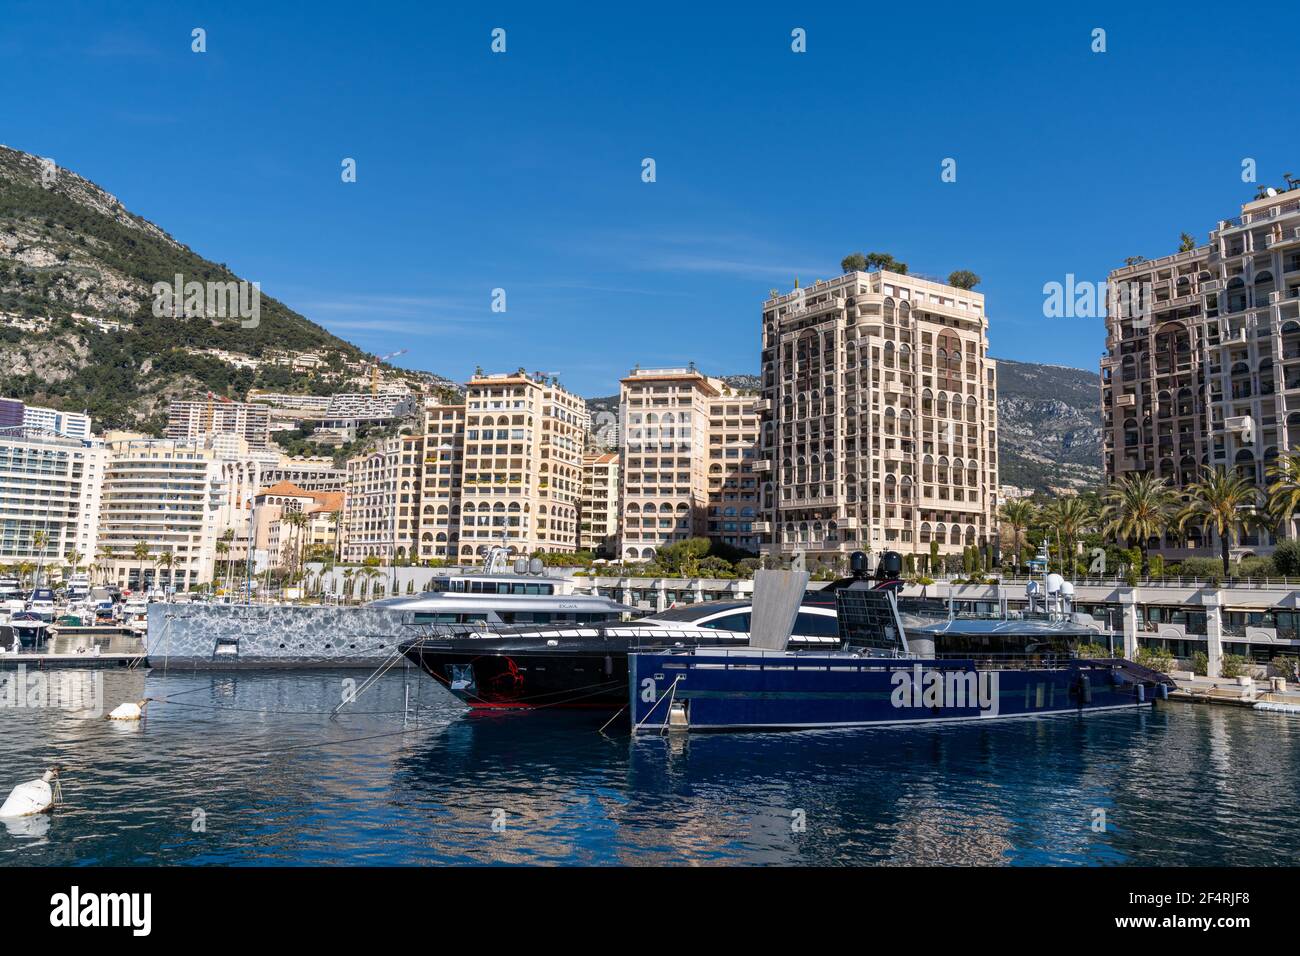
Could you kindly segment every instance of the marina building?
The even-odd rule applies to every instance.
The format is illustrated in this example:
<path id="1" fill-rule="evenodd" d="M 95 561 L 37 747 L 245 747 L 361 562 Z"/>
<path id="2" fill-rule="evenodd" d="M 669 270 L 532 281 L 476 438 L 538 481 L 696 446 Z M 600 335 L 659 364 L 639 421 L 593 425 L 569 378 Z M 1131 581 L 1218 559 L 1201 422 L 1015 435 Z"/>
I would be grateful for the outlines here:
<path id="1" fill-rule="evenodd" d="M 709 399 L 709 414 L 707 480 L 707 537 L 737 549 L 758 554 L 759 540 L 754 529 L 759 507 L 758 478 L 754 466 L 757 460 L 760 422 L 757 410 L 758 396 L 739 393 L 724 384 L 719 394 Z"/>
<path id="2" fill-rule="evenodd" d="M 620 465 L 619 455 L 613 452 L 589 453 L 583 455 L 582 487 L 579 518 L 580 523 L 579 548 L 607 557 L 617 554 L 619 515 Z"/>
<path id="3" fill-rule="evenodd" d="M 466 408 L 463 403 L 445 403 L 432 399 L 425 405 L 425 451 L 420 509 L 418 553 L 420 560 L 455 560 L 458 554 L 461 525 L 461 502 Z"/>
<path id="4" fill-rule="evenodd" d="M 905 555 L 960 554 L 967 545 L 985 546 L 992 540 L 998 503 L 996 368 L 989 356 L 984 295 L 915 276 L 880 271 L 851 273 L 766 299 L 762 309 L 761 458 L 754 464 L 761 480 L 758 533 L 764 552 L 782 556 L 802 551 L 808 560 L 838 563 L 852 551 L 894 549 Z"/>
<path id="5" fill-rule="evenodd" d="M 95 554 L 96 562 L 110 582 L 135 589 L 144 585 L 184 590 L 212 580 L 219 519 L 226 495 L 221 463 L 212 450 L 201 442 L 185 442 L 128 435 L 106 436 L 107 459 L 103 476 L 100 517 Z M 143 560 L 134 554 L 137 544 L 148 554 Z"/>
<path id="6" fill-rule="evenodd" d="M 0 429 L 0 564 L 12 565 L 25 562 L 63 566 L 68 555 L 75 553 L 83 565 L 93 561 L 100 511 L 100 490 L 104 472 L 105 448 L 54 434 L 42 429 L 13 426 Z M 39 544 L 38 533 L 44 536 L 44 545 Z"/>
<path id="7" fill-rule="evenodd" d="M 481 556 L 493 545 L 502 545 L 522 556 L 536 551 L 571 552 L 577 550 L 583 443 L 584 400 L 563 388 L 555 378 L 519 370 L 513 373 L 493 374 L 476 373 L 466 386 L 461 522 L 459 547 L 461 560 Z"/>
<path id="8" fill-rule="evenodd" d="M 205 400 L 174 400 L 169 407 L 166 437 L 174 441 L 196 441 L 218 434 L 233 434 L 243 437 L 251 448 L 263 449 L 269 446 L 270 409 L 263 405 L 237 402 L 209 395 Z"/>
<path id="9" fill-rule="evenodd" d="M 1300 192 L 1293 190 L 1245 203 L 1238 217 L 1219 221 L 1206 243 L 1153 260 L 1137 260 L 1109 274 L 1106 347 L 1100 369 L 1104 467 L 1109 482 L 1131 472 L 1155 473 L 1180 489 L 1199 480 L 1205 466 L 1231 468 L 1262 491 L 1267 487 L 1269 466 L 1281 451 L 1300 445 Z M 1150 541 L 1152 547 L 1176 558 L 1203 549 L 1219 550 L 1216 540 L 1192 528 L 1185 543 L 1171 536 Z M 1270 553 L 1273 542 L 1267 532 L 1248 528 L 1233 555 Z M 1300 534 L 1300 522 L 1292 515 L 1287 534 Z"/>

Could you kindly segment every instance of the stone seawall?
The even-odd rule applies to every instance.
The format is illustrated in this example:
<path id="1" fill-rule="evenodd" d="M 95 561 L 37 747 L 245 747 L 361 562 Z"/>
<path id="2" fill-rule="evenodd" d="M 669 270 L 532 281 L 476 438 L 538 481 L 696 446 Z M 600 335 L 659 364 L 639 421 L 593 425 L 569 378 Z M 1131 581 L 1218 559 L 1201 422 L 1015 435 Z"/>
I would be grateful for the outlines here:
<path id="1" fill-rule="evenodd" d="M 387 608 L 187 604 L 156 603 L 149 606 L 147 644 L 150 663 L 155 667 L 172 664 L 214 667 L 375 667 L 392 656 L 401 640 L 417 636 L 411 628 L 402 624 L 403 613 Z"/>

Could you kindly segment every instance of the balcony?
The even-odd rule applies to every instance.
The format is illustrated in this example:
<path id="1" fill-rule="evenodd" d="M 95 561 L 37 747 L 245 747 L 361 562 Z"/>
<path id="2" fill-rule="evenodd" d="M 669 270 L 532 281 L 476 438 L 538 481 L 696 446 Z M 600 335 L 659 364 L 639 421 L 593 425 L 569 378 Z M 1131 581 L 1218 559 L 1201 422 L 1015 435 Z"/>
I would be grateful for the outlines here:
<path id="1" fill-rule="evenodd" d="M 752 469 L 756 472 L 767 472 L 772 470 L 772 461 L 765 459 L 757 459 L 752 464 Z"/>
<path id="2" fill-rule="evenodd" d="M 754 521 L 752 524 L 753 531 L 758 534 L 768 534 L 772 532 L 773 527 L 772 522 L 764 520 Z"/>

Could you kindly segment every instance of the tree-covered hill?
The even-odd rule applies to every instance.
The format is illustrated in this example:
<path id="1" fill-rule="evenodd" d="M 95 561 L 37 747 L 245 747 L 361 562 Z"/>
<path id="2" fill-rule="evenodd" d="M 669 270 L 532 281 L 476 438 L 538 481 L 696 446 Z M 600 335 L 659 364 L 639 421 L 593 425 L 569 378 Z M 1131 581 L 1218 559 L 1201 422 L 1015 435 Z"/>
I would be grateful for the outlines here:
<path id="1" fill-rule="evenodd" d="M 48 171 L 39 157 L 0 146 L 0 394 L 68 410 L 88 410 L 102 426 L 156 428 L 170 398 L 205 391 L 240 399 L 250 387 L 328 391 L 330 379 L 343 375 L 345 363 L 363 358 L 361 351 L 263 293 L 257 327 L 248 327 L 237 317 L 155 317 L 152 285 L 182 276 L 184 281 L 240 282 L 240 278 L 223 265 L 207 260 L 153 224 L 127 211 L 113 195 L 67 169 Z M 267 364 L 252 369 L 202 353 L 210 349 L 259 360 L 272 351 L 323 351 L 328 366 L 309 374 Z"/>

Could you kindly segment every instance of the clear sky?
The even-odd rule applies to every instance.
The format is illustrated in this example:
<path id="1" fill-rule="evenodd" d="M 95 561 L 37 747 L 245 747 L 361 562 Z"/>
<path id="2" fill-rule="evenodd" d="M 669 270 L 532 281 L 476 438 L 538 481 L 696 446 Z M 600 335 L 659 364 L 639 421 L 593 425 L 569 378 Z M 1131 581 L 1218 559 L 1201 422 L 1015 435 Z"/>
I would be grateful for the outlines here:
<path id="1" fill-rule="evenodd" d="M 1203 241 L 1217 220 L 1235 215 L 1256 188 L 1241 181 L 1241 160 L 1255 158 L 1263 184 L 1300 170 L 1300 93 L 1290 4 L 1115 3 L 998 5 L 745 3 L 491 4 L 0 2 L 0 56 L 8 89 L 0 104 L 0 142 L 50 158 L 98 183 L 185 243 L 368 351 L 410 350 L 398 363 L 464 380 L 475 368 L 553 371 L 582 395 L 610 394 L 630 367 L 696 362 L 709 373 L 757 372 L 761 302 L 769 289 L 831 276 L 849 251 L 886 251 L 931 276 L 966 267 L 983 276 L 994 356 L 1094 368 L 1104 347 L 1101 319 L 1044 319 L 1043 285 L 1071 274 L 1098 282 L 1126 256 L 1170 254 L 1183 230 Z M 491 30 L 506 29 L 506 54 L 491 53 Z M 340 181 L 344 157 L 357 160 L 357 183 Z M 492 288 L 506 289 L 506 314 L 491 312 Z M 207 53 L 191 52 L 193 28 L 206 29 Z M 1093 28 L 1106 29 L 1106 53 L 1091 52 Z M 807 53 L 791 52 L 793 29 L 806 30 Z M 657 182 L 641 182 L 643 158 L 655 159 Z M 943 159 L 957 160 L 956 182 L 941 182 Z"/>

